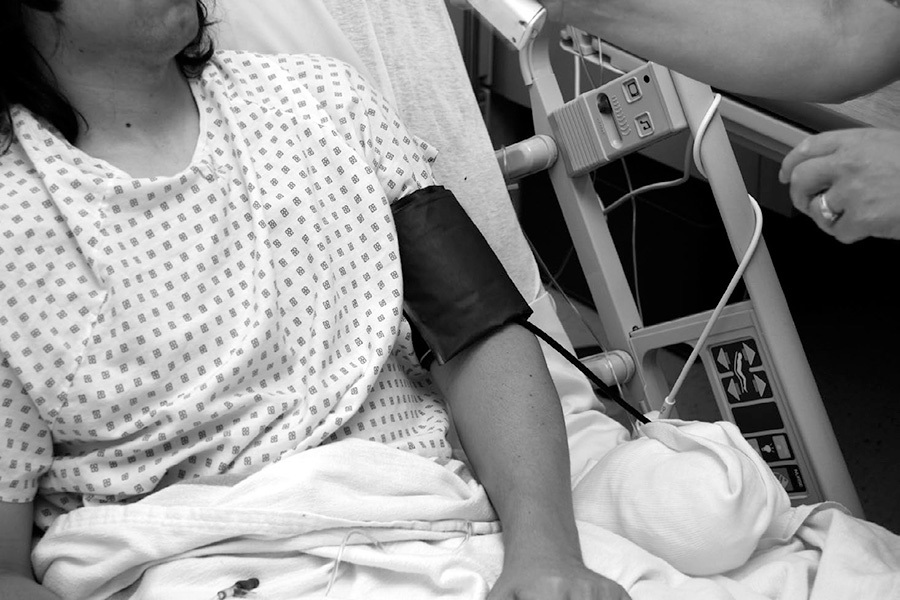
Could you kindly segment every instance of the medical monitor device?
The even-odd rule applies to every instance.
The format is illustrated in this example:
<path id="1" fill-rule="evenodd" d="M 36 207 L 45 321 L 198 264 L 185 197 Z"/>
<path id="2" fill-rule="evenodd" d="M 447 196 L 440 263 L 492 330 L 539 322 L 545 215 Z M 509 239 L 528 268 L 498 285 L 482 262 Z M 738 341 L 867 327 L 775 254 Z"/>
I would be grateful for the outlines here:
<path id="1" fill-rule="evenodd" d="M 644 65 L 598 88 L 593 89 L 577 97 L 549 115 L 550 123 L 557 135 L 557 143 L 560 147 L 570 176 L 581 175 L 687 128 L 687 124 L 679 102 L 669 70 L 649 62 Z"/>

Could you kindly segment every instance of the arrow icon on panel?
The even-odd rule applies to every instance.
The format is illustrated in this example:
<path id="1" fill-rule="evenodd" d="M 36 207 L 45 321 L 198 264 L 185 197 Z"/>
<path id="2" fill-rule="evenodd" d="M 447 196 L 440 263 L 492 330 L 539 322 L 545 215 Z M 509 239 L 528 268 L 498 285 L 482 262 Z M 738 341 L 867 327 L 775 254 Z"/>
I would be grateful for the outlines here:
<path id="1" fill-rule="evenodd" d="M 727 369 L 730 369 L 731 367 L 727 352 L 722 348 L 720 348 L 718 353 L 717 362 Z"/>
<path id="2" fill-rule="evenodd" d="M 754 384 L 758 393 L 760 397 L 766 397 L 767 382 L 758 376 L 754 374 Z"/>
<path id="3" fill-rule="evenodd" d="M 728 394 L 735 398 L 736 400 L 740 400 L 740 393 L 735 383 L 735 379 L 731 379 L 728 384 L 727 389 Z"/>
<path id="4" fill-rule="evenodd" d="M 748 360 L 750 365 L 753 365 L 756 357 L 756 353 L 754 349 L 747 344 L 743 344 L 743 352 Z"/>

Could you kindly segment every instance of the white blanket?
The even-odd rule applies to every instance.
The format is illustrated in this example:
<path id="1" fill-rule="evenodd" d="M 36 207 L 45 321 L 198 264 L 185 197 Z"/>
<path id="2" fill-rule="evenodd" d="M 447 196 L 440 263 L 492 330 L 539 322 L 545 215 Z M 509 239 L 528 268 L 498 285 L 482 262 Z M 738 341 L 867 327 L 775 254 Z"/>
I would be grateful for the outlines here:
<path id="1" fill-rule="evenodd" d="M 39 579 L 64 599 L 211 599 L 240 580 L 257 577 L 261 585 L 248 597 L 260 600 L 340 598 L 483 599 L 502 566 L 502 540 L 487 497 L 460 462 L 445 465 L 372 442 L 348 440 L 292 455 L 238 482 L 221 479 L 173 486 L 132 505 L 82 508 L 58 519 L 36 547 L 33 556 Z M 850 517 L 838 509 L 824 505 L 790 510 L 744 566 L 722 575 L 692 578 L 629 540 L 593 524 L 578 522 L 587 565 L 624 585 L 634 600 L 771 599 L 775 600 L 884 599 L 900 597 L 900 538 L 878 527 Z"/>

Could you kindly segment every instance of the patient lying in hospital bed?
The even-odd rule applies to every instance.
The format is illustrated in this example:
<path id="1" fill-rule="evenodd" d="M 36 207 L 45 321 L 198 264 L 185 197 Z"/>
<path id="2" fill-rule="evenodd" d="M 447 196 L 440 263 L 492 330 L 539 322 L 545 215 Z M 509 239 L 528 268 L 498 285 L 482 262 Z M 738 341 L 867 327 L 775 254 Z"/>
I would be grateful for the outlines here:
<path id="1" fill-rule="evenodd" d="M 243 581 L 255 581 L 252 593 L 257 598 L 484 598 L 503 568 L 503 541 L 488 497 L 462 464 L 439 449 L 448 437 L 439 428 L 422 430 L 425 452 L 410 452 L 355 436 L 300 452 L 290 451 L 264 468 L 231 469 L 229 475 L 181 481 L 176 472 L 165 472 L 166 486 L 136 502 L 122 505 L 93 502 L 91 507 L 69 512 L 62 499 L 47 508 L 54 524 L 34 550 L 35 567 L 44 584 L 66 598 L 212 598 Z M 587 384 L 548 353 L 566 415 L 579 531 L 586 565 L 623 585 L 633 598 L 804 598 L 889 597 L 897 590 L 898 549 L 896 537 L 827 505 L 792 510 L 763 465 L 734 430 L 726 425 L 662 423 L 645 428 L 646 437 L 623 445 L 627 432 L 600 412 Z M 416 34 L 447 52 L 452 36 L 438 2 L 305 2 L 295 3 L 321 19 L 312 31 L 330 31 L 328 53 L 357 48 L 349 58 L 375 79 L 387 75 L 402 78 L 417 58 L 400 66 L 397 52 L 404 47 L 422 48 Z M 480 183 L 458 193 L 493 245 L 511 222 L 509 207 L 478 193 L 478 188 L 503 189 L 497 172 L 481 160 Z M 562 330 L 540 292 L 528 253 L 502 252 L 521 243 L 500 241 L 500 254 L 526 298 L 533 299 L 544 328 Z M 402 99 L 412 86 L 378 82 L 394 93 L 404 121 L 413 127 L 424 103 Z M 253 4 L 257 18 L 271 10 L 283 25 L 298 17 L 297 8 L 283 2 Z M 438 173 L 451 154 L 440 132 L 411 129 L 441 151 L 433 166 Z M 330 60 L 314 58 L 285 59 L 312 73 L 329 68 Z M 233 65 L 232 86 L 278 86 L 250 72 L 252 85 L 240 82 L 241 63 Z M 225 3 L 227 24 L 248 23 L 238 3 Z M 238 175 L 224 159 L 209 166 L 227 178 Z M 731 523 L 737 543 L 709 527 Z M 421 154 L 422 166 L 434 155 L 428 145 L 406 150 Z M 476 116 L 471 99 L 465 96 L 461 110 Z M 337 25 L 346 30 L 352 43 L 328 28 Z M 473 146 L 490 158 L 483 136 Z M 469 182 L 466 166 L 455 176 Z M 250 139 L 271 134 L 251 129 Z M 491 215 L 479 202 L 498 206 Z M 451 172 L 443 181 L 457 189 Z M 415 364 L 397 366 L 415 374 Z M 441 420 L 438 404 L 431 420 Z M 101 501 L 100 493 L 85 496 Z"/>

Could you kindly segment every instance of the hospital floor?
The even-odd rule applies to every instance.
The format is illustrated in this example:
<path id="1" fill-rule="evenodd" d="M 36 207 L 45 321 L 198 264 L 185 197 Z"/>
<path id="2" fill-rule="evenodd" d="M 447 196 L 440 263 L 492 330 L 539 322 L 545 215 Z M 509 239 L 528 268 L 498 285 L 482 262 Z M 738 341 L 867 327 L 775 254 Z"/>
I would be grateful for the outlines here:
<path id="1" fill-rule="evenodd" d="M 847 246 L 830 239 L 803 216 L 787 217 L 766 209 L 764 236 L 819 390 L 867 518 L 900 534 L 900 381 L 900 303 L 894 288 L 900 264 L 900 242 L 868 240 Z M 706 184 L 693 181 L 677 190 L 642 198 L 637 204 L 637 229 L 632 228 L 632 210 L 627 207 L 611 214 L 609 223 L 633 289 L 632 236 L 636 231 L 637 276 L 645 324 L 652 324 L 713 308 L 736 266 Z M 524 179 L 515 198 L 523 228 L 556 280 L 583 313 L 576 317 L 563 301 L 558 302 L 563 321 L 576 347 L 589 352 L 596 343 L 582 320 L 597 319 L 590 306 L 590 297 L 547 177 L 541 174 Z M 693 416 L 716 418 L 717 412 L 705 375 L 697 366 L 680 394 L 679 403 L 690 403 Z M 638 155 L 627 159 L 633 187 L 673 177 L 670 168 Z M 628 190 L 621 165 L 611 166 L 597 172 L 596 186 L 602 198 L 613 199 Z M 673 382 L 687 354 L 687 348 L 675 348 L 666 357 L 664 369 Z M 529 132 L 512 133 L 522 140 Z"/>

